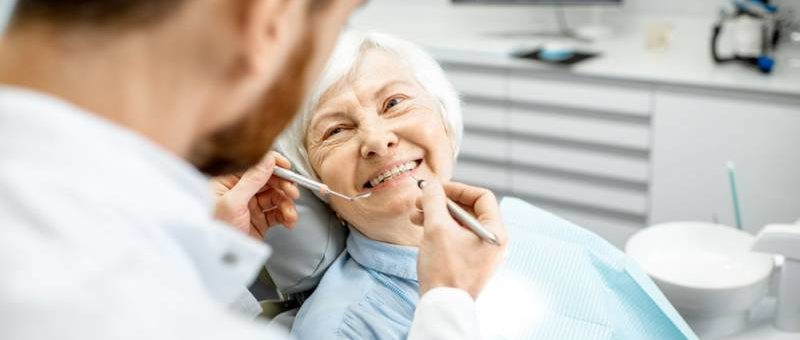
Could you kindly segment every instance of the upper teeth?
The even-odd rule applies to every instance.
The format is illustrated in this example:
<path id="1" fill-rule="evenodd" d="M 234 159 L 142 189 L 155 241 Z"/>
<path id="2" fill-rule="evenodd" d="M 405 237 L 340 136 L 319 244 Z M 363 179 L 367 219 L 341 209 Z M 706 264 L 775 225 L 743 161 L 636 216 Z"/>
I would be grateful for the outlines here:
<path id="1" fill-rule="evenodd" d="M 375 177 L 370 180 L 370 184 L 374 187 L 385 181 L 393 178 L 399 175 L 414 169 L 418 164 L 414 161 L 410 161 L 394 167 Z"/>

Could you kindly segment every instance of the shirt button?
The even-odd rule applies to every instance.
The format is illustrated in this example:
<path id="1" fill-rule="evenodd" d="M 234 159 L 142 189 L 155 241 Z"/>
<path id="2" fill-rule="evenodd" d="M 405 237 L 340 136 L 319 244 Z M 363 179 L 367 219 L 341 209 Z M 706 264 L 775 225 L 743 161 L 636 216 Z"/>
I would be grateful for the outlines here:
<path id="1" fill-rule="evenodd" d="M 222 259 L 223 263 L 224 263 L 228 265 L 234 265 L 238 262 L 238 258 L 234 253 L 230 252 L 226 252 L 223 256 Z"/>

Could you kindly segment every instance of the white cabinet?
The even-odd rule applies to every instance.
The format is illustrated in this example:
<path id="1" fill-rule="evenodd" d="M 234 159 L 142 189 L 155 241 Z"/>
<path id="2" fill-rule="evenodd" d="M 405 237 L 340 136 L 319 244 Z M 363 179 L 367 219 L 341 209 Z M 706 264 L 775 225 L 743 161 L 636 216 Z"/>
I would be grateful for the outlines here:
<path id="1" fill-rule="evenodd" d="M 464 126 L 464 135 L 454 176 L 456 180 L 488 188 L 500 195 L 511 192 L 511 185 L 509 163 L 510 146 L 507 134 L 509 115 L 506 100 L 507 77 L 504 69 L 464 66 L 453 66 L 446 69 L 448 77 L 461 95 Z"/>
<path id="2" fill-rule="evenodd" d="M 743 226 L 748 231 L 755 233 L 767 223 L 792 222 L 800 218 L 800 97 L 791 98 L 785 96 L 734 94 L 725 95 L 706 91 L 676 91 L 664 90 L 657 93 L 655 104 L 652 194 L 651 223 L 679 220 L 692 220 L 711 221 L 714 215 L 722 224 L 735 225 L 731 193 L 727 176 L 726 161 L 735 162 Z"/>
<path id="3" fill-rule="evenodd" d="M 651 92 L 648 88 L 624 86 L 610 82 L 584 81 L 576 83 L 573 79 L 548 77 L 523 72 L 509 75 L 507 70 L 446 64 L 445 69 L 464 100 L 465 136 L 455 174 L 455 180 L 490 188 L 500 196 L 510 195 L 519 197 L 599 233 L 620 247 L 631 234 L 645 225 L 648 212 L 649 153 L 651 142 L 650 114 Z"/>
<path id="4" fill-rule="evenodd" d="M 599 79 L 551 70 L 521 70 L 504 67 L 444 62 L 444 68 L 463 97 L 465 136 L 455 174 L 456 180 L 490 188 L 500 196 L 517 196 L 596 232 L 621 248 L 633 233 L 649 224 L 677 220 L 717 220 L 733 226 L 733 214 L 725 164 L 729 160 L 736 163 L 743 221 L 748 231 L 755 232 L 767 223 L 795 221 L 800 215 L 800 97 L 772 94 L 683 87 L 641 82 Z"/>
<path id="5" fill-rule="evenodd" d="M 512 100 L 519 101 L 530 101 L 560 107 L 579 109 L 591 111 L 603 111 L 634 115 L 649 116 L 651 111 L 651 92 L 648 86 L 642 87 L 588 78 L 577 78 L 566 73 L 562 75 L 554 75 L 545 73 L 510 76 L 508 97 Z"/>
<path id="6" fill-rule="evenodd" d="M 532 167 L 546 167 L 558 172 L 580 174 L 590 176 L 594 175 L 609 179 L 639 183 L 643 185 L 647 184 L 649 180 L 649 161 L 644 153 L 640 156 L 621 154 L 616 154 L 595 149 L 579 148 L 556 144 L 532 141 L 516 141 L 512 147 L 510 157 L 517 165 Z"/>
<path id="7" fill-rule="evenodd" d="M 510 132 L 528 135 L 540 136 L 546 138 L 557 139 L 638 150 L 648 150 L 650 145 L 650 126 L 616 120 L 611 117 L 583 115 L 579 110 L 571 110 L 567 112 L 537 107 L 527 107 L 523 104 L 516 104 L 511 110 Z"/>

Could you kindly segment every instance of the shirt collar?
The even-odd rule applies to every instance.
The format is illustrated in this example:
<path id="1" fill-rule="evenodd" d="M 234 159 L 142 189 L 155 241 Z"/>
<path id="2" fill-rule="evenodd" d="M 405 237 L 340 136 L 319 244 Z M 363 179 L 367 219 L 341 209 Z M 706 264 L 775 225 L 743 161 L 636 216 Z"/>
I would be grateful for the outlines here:
<path id="1" fill-rule="evenodd" d="M 417 264 L 418 248 L 409 246 L 400 246 L 370 239 L 351 226 L 350 233 L 347 240 L 347 250 L 354 260 L 363 266 L 379 272 L 409 280 L 417 281 Z"/>

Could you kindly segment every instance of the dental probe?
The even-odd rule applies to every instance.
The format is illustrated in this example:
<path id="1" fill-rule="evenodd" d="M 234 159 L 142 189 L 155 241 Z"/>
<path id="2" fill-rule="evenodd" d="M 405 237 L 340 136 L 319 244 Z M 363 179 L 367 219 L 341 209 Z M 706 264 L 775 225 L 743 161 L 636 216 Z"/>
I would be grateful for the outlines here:
<path id="1" fill-rule="evenodd" d="M 448 198 L 447 197 L 446 204 L 449 212 L 455 219 L 467 227 L 480 238 L 489 243 L 497 246 L 501 246 L 496 236 L 485 228 L 475 217 L 455 202 Z M 427 183 L 423 180 L 418 180 L 412 176 L 412 178 L 417 181 L 418 188 L 422 189 Z"/>
<path id="2" fill-rule="evenodd" d="M 273 169 L 273 174 L 281 178 L 295 183 L 301 186 L 320 193 L 322 195 L 330 194 L 348 201 L 353 201 L 364 198 L 369 197 L 372 192 L 365 192 L 355 196 L 348 196 L 332 190 L 326 185 L 303 176 L 287 169 L 275 166 Z"/>

